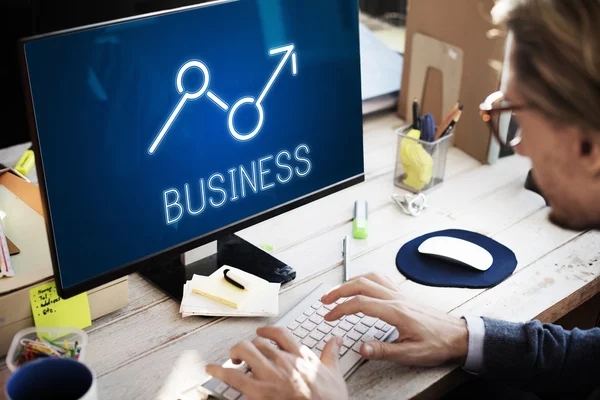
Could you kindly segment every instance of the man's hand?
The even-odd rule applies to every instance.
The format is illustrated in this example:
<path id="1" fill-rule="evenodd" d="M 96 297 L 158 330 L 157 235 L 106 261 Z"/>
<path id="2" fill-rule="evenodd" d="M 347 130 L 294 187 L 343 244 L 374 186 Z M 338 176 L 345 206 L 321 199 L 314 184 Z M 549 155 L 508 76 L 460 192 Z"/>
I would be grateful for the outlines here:
<path id="1" fill-rule="evenodd" d="M 271 327 L 264 327 L 257 330 L 258 338 L 250 342 L 242 342 L 233 347 L 230 352 L 230 359 L 237 364 L 245 362 L 253 372 L 249 374 L 245 374 L 238 370 L 209 364 L 205 370 L 211 375 L 232 386 L 245 395 L 247 399 L 318 400 L 346 400 L 348 397 L 346 385 L 338 363 L 338 353 L 341 347 L 341 338 L 337 337 L 331 338 L 324 348 L 320 359 L 309 349 L 305 346 L 300 346 L 285 328 Z M 269 340 L 276 342 L 279 349 L 272 345 Z"/>
<path id="2" fill-rule="evenodd" d="M 325 304 L 331 304 L 341 298 L 353 297 L 331 310 L 324 318 L 329 321 L 333 321 L 345 315 L 350 315 L 361 312 L 369 316 L 378 318 L 397 328 L 399 335 L 398 343 L 385 343 L 374 341 L 364 343 L 360 350 L 363 357 L 369 359 L 385 359 L 412 366 L 436 366 L 450 361 L 464 364 L 468 350 L 468 332 L 465 321 L 429 307 L 416 303 L 401 293 L 390 279 L 375 274 L 368 274 L 350 280 L 322 297 L 321 301 Z"/>

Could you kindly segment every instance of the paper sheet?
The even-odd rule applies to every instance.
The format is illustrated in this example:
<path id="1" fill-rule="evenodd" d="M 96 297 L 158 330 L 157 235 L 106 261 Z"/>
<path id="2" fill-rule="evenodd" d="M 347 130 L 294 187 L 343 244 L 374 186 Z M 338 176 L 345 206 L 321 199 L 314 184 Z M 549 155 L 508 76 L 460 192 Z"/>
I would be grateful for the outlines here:
<path id="1" fill-rule="evenodd" d="M 192 290 L 194 283 L 205 282 L 209 280 L 209 277 L 194 275 L 192 279 L 185 284 L 183 290 L 184 290 L 183 297 L 180 307 L 180 312 L 184 318 L 192 315 L 215 316 L 233 316 L 246 317 L 269 316 L 277 316 L 279 312 L 279 297 L 280 284 L 266 282 L 259 288 L 255 289 L 245 302 L 237 309 L 224 305 L 219 302 L 197 294 L 193 293 Z M 222 269 L 221 269 L 212 274 L 220 274 L 222 277 Z"/>

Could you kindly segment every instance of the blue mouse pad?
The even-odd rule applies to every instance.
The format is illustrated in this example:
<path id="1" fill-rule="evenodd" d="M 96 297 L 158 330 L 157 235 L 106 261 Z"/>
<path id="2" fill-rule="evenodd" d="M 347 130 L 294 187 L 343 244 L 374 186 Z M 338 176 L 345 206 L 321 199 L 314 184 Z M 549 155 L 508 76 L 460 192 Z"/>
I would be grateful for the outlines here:
<path id="1" fill-rule="evenodd" d="M 396 258 L 396 265 L 399 271 L 407 278 L 423 285 L 439 287 L 484 288 L 492 287 L 500 283 L 513 273 L 518 263 L 515 254 L 505 246 L 486 236 L 470 231 L 452 229 L 425 234 L 405 244 L 399 251 Z M 487 250 L 493 256 L 493 265 L 486 271 L 479 271 L 470 267 L 419 253 L 418 248 L 425 240 L 437 236 L 448 236 L 469 241 Z"/>

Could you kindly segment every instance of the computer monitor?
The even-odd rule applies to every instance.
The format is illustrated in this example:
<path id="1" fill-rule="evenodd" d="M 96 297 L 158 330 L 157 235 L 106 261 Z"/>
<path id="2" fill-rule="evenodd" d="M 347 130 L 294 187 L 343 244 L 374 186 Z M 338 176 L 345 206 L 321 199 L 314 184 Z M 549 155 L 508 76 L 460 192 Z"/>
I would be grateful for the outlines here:
<path id="1" fill-rule="evenodd" d="M 357 3 L 341 0 L 242 0 L 217 1 L 23 39 L 21 46 L 27 101 L 53 266 L 58 292 L 64 299 L 138 270 L 174 297 L 181 298 L 184 281 L 193 273 L 224 264 L 288 280 L 293 278 L 293 269 L 233 234 L 242 229 L 363 181 L 364 177 L 360 63 Z M 190 266 L 178 263 L 179 255 L 218 240 L 218 251 Z"/>

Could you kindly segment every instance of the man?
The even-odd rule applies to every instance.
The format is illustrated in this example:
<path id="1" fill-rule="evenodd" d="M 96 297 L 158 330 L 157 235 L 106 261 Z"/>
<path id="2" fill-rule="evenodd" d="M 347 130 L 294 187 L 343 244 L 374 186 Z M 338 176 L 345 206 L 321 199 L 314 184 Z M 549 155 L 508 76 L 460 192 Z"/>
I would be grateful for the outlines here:
<path id="1" fill-rule="evenodd" d="M 552 208 L 551 220 L 564 228 L 579 229 L 600 228 L 600 35 L 596 30 L 600 22 L 600 0 L 501 0 L 492 11 L 497 21 L 505 23 L 514 40 L 509 57 L 511 76 L 505 97 L 494 95 L 482 106 L 483 119 L 492 124 L 501 112 L 512 112 L 521 129 L 520 136 L 511 143 L 517 152 L 531 158 L 536 182 Z M 401 292 L 386 278 L 375 275 L 367 275 L 347 282 L 324 296 L 322 302 L 330 305 L 342 296 L 352 299 L 335 307 L 324 318 L 330 320 L 360 312 L 383 320 L 397 328 L 400 339 L 395 343 L 370 342 L 362 344 L 361 355 L 370 360 L 392 360 L 405 365 L 434 366 L 453 361 L 483 379 L 500 382 L 544 398 L 585 398 L 600 388 L 600 329 L 567 331 L 558 326 L 532 321 L 521 324 L 476 317 L 456 318 L 416 303 Z M 286 331 L 271 326 L 257 330 L 259 337 L 252 342 L 240 343 L 231 350 L 231 359 L 245 361 L 253 370 L 253 377 L 213 365 L 206 368 L 210 374 L 233 385 L 251 399 L 348 399 L 348 393 L 337 363 L 340 340 L 330 340 L 319 359 L 305 347 L 300 347 Z M 280 351 L 269 345 L 265 339 L 277 341 Z"/>

